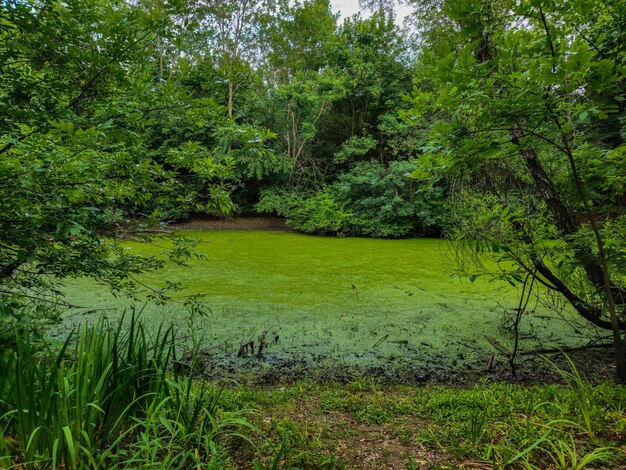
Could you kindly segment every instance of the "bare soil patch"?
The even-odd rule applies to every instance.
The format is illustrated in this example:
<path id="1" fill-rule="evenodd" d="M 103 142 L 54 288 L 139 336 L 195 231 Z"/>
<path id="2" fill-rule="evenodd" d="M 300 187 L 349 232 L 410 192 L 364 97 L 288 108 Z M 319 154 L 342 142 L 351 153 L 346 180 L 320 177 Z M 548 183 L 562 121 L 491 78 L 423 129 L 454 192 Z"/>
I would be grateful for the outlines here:
<path id="1" fill-rule="evenodd" d="M 343 462 L 347 462 L 350 468 L 367 470 L 388 469 L 407 469 L 412 462 L 418 468 L 431 468 L 449 460 L 448 456 L 440 455 L 418 443 L 414 442 L 413 438 L 423 427 L 424 423 L 417 419 L 406 419 L 404 424 L 395 426 L 358 423 L 347 414 L 341 413 L 329 413 L 326 417 L 331 425 L 343 430 L 343 435 L 335 441 L 336 448 L 335 453 Z M 399 438 L 399 431 L 405 432 L 410 438 Z"/>
<path id="2" fill-rule="evenodd" d="M 263 216 L 244 216 L 235 218 L 201 218 L 203 217 L 194 218 L 188 221 L 171 224 L 169 228 L 173 230 L 254 230 L 277 231 L 294 231 L 283 219 L 277 217 Z"/>

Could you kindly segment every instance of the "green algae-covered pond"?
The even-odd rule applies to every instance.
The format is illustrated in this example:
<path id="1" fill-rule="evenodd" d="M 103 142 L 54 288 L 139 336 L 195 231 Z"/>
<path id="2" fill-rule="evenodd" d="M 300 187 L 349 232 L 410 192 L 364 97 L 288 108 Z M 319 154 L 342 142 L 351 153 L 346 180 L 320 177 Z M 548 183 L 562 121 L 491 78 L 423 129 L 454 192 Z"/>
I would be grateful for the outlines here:
<path id="1" fill-rule="evenodd" d="M 199 242 L 195 250 L 206 255 L 205 259 L 193 260 L 189 268 L 170 265 L 166 269 L 142 278 L 146 283 L 159 286 L 166 280 L 180 282 L 184 287 L 182 294 L 202 294 L 212 313 L 190 321 L 188 311 L 180 304 L 161 306 L 147 305 L 142 315 L 152 325 L 171 322 L 179 328 L 182 336 L 194 335 L 201 338 L 207 368 L 218 374 L 240 370 L 267 373 L 274 368 L 308 369 L 317 371 L 358 369 L 380 374 L 403 370 L 418 378 L 429 378 L 438 371 L 485 367 L 489 355 L 494 351 L 485 338 L 489 335 L 508 347 L 513 338 L 502 327 L 503 307 L 515 308 L 516 290 L 509 285 L 455 277 L 450 244 L 445 241 L 433 239 L 382 240 L 378 239 L 322 237 L 275 231 L 226 231 L 185 231 Z M 68 283 L 68 301 L 97 310 L 91 313 L 70 312 L 65 321 L 66 327 L 104 315 L 112 318 L 121 315 L 129 300 L 116 298 L 91 281 L 77 280 Z M 582 341 L 569 323 L 539 306 L 522 324 L 523 349 L 539 344 L 573 345 Z M 128 249 L 144 254 L 156 254 L 162 249 L 150 244 L 126 242 Z M 262 356 L 256 357 L 244 344 L 254 342 L 257 353 L 259 343 L 263 343 Z"/>

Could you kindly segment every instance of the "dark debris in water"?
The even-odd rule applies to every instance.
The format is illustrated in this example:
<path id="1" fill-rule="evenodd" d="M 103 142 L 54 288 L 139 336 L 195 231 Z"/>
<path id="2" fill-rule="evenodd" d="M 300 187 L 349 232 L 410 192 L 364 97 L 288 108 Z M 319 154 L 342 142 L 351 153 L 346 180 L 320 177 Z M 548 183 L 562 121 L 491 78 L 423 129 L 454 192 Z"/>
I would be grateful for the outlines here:
<path id="1" fill-rule="evenodd" d="M 216 353 L 214 349 L 200 351 L 196 359 L 195 374 L 200 378 L 219 381 L 224 380 L 253 385 L 268 385 L 287 384 L 302 380 L 312 380 L 321 383 L 349 383 L 359 378 L 368 377 L 383 385 L 436 384 L 455 386 L 469 386 L 477 383 L 502 381 L 521 384 L 560 383 L 564 380 L 555 369 L 544 358 L 528 355 L 518 362 L 517 373 L 513 375 L 506 360 L 494 359 L 488 368 L 489 357 L 466 359 L 459 357 L 451 362 L 438 355 L 427 357 L 414 354 L 391 358 L 370 353 L 358 363 L 339 357 L 311 354 L 267 354 L 262 356 L 238 357 L 234 354 Z M 580 372 L 593 382 L 612 379 L 614 371 L 611 350 L 588 350 L 572 352 L 570 357 Z M 550 354 L 547 359 L 568 371 L 567 359 L 561 354 Z M 187 354 L 183 362 L 191 363 L 191 355 Z"/>

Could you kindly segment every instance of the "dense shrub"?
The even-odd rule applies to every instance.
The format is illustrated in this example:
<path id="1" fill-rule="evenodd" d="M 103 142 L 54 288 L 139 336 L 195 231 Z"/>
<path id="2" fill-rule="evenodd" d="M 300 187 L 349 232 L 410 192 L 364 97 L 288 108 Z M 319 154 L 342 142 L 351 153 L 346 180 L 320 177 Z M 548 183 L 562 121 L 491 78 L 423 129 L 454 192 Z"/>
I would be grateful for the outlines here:
<path id="1" fill-rule="evenodd" d="M 260 213 L 272 213 L 281 217 L 290 218 L 294 209 L 302 205 L 307 195 L 291 190 L 282 189 L 278 187 L 271 187 L 261 191 L 259 201 L 255 206 L 255 210 Z"/>
<path id="2" fill-rule="evenodd" d="M 255 210 L 266 213 L 273 213 L 286 218 L 295 229 L 307 233 L 338 234 L 377 237 L 400 237 L 412 235 L 432 235 L 438 233 L 445 219 L 444 189 L 440 186 L 421 184 L 410 177 L 414 165 L 407 161 L 395 161 L 386 166 L 377 161 L 358 162 L 349 172 L 341 174 L 336 182 L 314 193 L 306 194 L 278 189 L 264 190 Z"/>
<path id="3" fill-rule="evenodd" d="M 409 176 L 415 165 L 407 161 L 395 161 L 386 166 L 375 160 L 356 164 L 350 172 L 342 174 L 332 188 L 333 193 L 338 201 L 342 202 L 354 213 L 349 230 L 351 234 L 378 237 L 400 237 L 408 235 L 429 235 L 437 232 L 442 217 L 443 203 L 443 191 L 441 187 L 436 188 L 421 186 Z"/>
<path id="4" fill-rule="evenodd" d="M 289 215 L 288 222 L 297 230 L 307 233 L 334 234 L 345 233 L 349 233 L 349 228 L 354 215 L 346 207 L 346 205 L 337 200 L 329 187 L 302 201 L 302 203 L 292 210 Z"/>

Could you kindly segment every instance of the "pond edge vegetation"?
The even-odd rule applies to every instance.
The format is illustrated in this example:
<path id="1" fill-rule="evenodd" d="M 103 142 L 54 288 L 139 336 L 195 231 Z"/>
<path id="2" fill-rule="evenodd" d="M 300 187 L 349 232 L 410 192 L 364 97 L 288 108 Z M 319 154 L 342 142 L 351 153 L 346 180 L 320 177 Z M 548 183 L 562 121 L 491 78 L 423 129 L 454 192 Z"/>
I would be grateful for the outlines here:
<path id="1" fill-rule="evenodd" d="M 77 330 L 65 343 L 53 345 L 21 336 L 16 339 L 16 350 L 3 354 L 0 365 L 0 465 L 4 468 L 121 468 L 156 466 L 160 468 L 286 468 L 358 468 L 358 462 L 344 461 L 338 443 L 351 438 L 349 430 L 356 422 L 368 426 L 367 433 L 383 428 L 402 444 L 406 455 L 388 457 L 405 462 L 405 468 L 419 468 L 415 460 L 439 469 L 474 464 L 494 468 L 542 468 L 577 469 L 592 465 L 615 465 L 626 462 L 623 446 L 626 424 L 623 404 L 626 399 L 626 387 L 608 383 L 592 384 L 579 374 L 570 360 L 567 370 L 553 365 L 564 381 L 561 385 L 522 386 L 503 383 L 484 383 L 465 388 L 437 386 L 409 387 L 383 387 L 373 379 L 361 378 L 347 384 L 322 385 L 303 382 L 284 387 L 251 388 L 233 383 L 219 385 L 197 380 L 193 351 L 184 361 L 176 350 L 176 336 L 172 328 L 161 327 L 156 335 L 148 336 L 140 319 L 133 313 L 128 321 L 111 324 L 104 322 Z"/>

